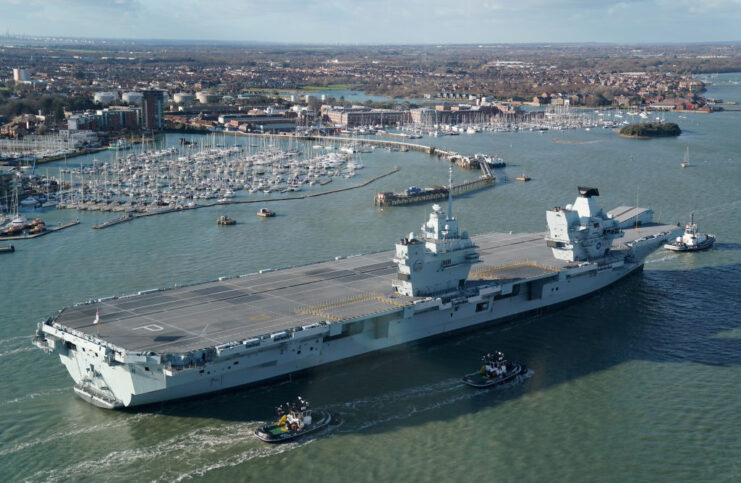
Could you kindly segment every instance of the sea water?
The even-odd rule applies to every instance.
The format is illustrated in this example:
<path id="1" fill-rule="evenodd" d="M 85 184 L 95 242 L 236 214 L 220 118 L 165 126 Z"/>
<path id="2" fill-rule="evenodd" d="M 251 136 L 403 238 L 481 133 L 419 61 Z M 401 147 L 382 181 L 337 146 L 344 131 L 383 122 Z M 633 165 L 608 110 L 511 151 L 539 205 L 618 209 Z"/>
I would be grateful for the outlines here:
<path id="1" fill-rule="evenodd" d="M 354 177 L 311 190 L 353 185 L 399 165 L 401 171 L 358 189 L 311 199 L 207 208 L 139 219 L 100 231 L 90 227 L 118 215 L 60 210 L 34 213 L 50 223 L 80 219 L 81 225 L 36 239 L 13 242 L 17 252 L 0 256 L 0 469 L 5 480 L 179 481 L 185 479 L 264 481 L 673 481 L 680 480 L 729 481 L 741 479 L 741 194 L 741 112 L 664 115 L 684 130 L 678 139 L 626 140 L 610 130 L 489 133 L 418 140 L 466 154 L 499 153 L 508 164 L 493 188 L 456 199 L 454 209 L 462 228 L 472 233 L 545 231 L 545 209 L 573 202 L 578 184 L 600 189 L 599 206 L 636 205 L 652 208 L 663 223 L 685 223 L 693 211 L 700 230 L 718 236 L 714 250 L 682 255 L 659 250 L 648 258 L 643 272 L 561 310 L 315 370 L 286 382 L 123 411 L 108 411 L 91 406 L 73 395 L 72 381 L 57 358 L 30 346 L 36 324 L 62 307 L 85 300 L 330 259 L 339 256 L 392 249 L 395 242 L 424 223 L 429 204 L 379 209 L 372 205 L 375 193 L 446 183 L 447 163 L 421 153 L 377 151 L 361 156 L 365 168 Z M 339 415 L 342 424 L 307 440 L 279 446 L 267 446 L 252 436 L 255 428 L 274 417 L 274 406 L 300 396 Z M 531 377 L 506 388 L 478 391 L 459 383 L 460 376 L 479 367 L 481 354 L 497 350 L 532 369 Z M 708 96 L 741 101 L 740 75 L 714 77 Z M 220 227 L 214 222 L 223 213 L 240 221 L 235 227 Z M 268 206 L 279 215 L 265 220 L 254 214 L 258 207 Z M 691 153 L 691 167 L 680 168 L 687 145 Z M 67 161 L 73 166 L 92 162 L 93 155 Z M 512 180 L 524 172 L 533 178 L 528 184 Z M 477 175 L 455 169 L 457 181 Z M 179 136 L 169 135 L 164 143 L 175 145 Z"/>

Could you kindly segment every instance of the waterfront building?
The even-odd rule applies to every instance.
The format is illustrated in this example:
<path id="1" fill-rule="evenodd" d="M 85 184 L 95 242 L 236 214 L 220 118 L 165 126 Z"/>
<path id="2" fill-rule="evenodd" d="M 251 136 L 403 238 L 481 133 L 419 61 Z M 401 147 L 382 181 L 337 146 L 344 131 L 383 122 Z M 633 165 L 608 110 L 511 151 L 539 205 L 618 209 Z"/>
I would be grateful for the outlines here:
<path id="1" fill-rule="evenodd" d="M 142 122 L 142 127 L 148 131 L 155 131 L 162 130 L 164 126 L 164 105 L 165 101 L 164 92 L 159 90 L 148 90 L 142 92 L 143 96 L 143 103 L 142 107 L 143 111 Z"/>
<path id="2" fill-rule="evenodd" d="M 102 122 L 100 118 L 96 113 L 88 112 L 78 113 L 72 114 L 67 118 L 68 128 L 70 131 L 85 130 L 99 131 Z"/>
<path id="3" fill-rule="evenodd" d="M 84 146 L 95 146 L 99 144 L 99 139 L 96 132 L 89 130 L 79 130 L 75 131 L 69 130 L 59 130 L 58 134 L 60 138 L 65 139 L 70 148 L 78 149 Z"/>
<path id="4" fill-rule="evenodd" d="M 18 177 L 14 170 L 4 167 L 0 167 L 0 205 L 11 207 L 11 200 L 16 188 L 18 181 Z"/>
<path id="5" fill-rule="evenodd" d="M 136 130 L 141 127 L 142 113 L 142 108 L 132 108 L 117 106 L 99 111 L 97 113 L 103 117 L 103 129 L 112 131 L 119 130 Z"/>
<path id="6" fill-rule="evenodd" d="M 295 122 L 285 122 L 285 119 L 284 122 L 278 123 L 264 123 L 254 124 L 249 131 L 254 132 L 264 133 L 287 132 L 291 132 L 296 130 L 296 126 Z M 241 130 L 244 125 L 240 125 L 239 129 Z"/>
<path id="7" fill-rule="evenodd" d="M 365 106 L 353 106 L 349 108 L 345 108 L 340 106 L 322 106 L 322 114 L 328 118 L 330 122 L 336 126 L 347 127 L 351 127 L 373 125 L 391 125 L 409 122 L 411 112 L 402 110 L 372 109 Z"/>
<path id="8" fill-rule="evenodd" d="M 489 122 L 501 111 L 495 106 L 473 106 L 466 104 L 461 105 L 440 105 L 435 107 L 435 109 L 425 108 L 412 109 L 410 113 L 411 121 L 416 124 L 424 126 L 430 126 L 440 124 L 447 124 L 484 123 Z"/>
<path id="9" fill-rule="evenodd" d="M 142 125 L 142 119 L 143 117 L 142 108 L 132 108 L 120 106 L 116 106 L 92 112 L 78 113 L 70 115 L 67 120 L 68 124 L 68 129 L 74 131 L 80 130 L 99 131 L 132 130 L 138 130 Z"/>

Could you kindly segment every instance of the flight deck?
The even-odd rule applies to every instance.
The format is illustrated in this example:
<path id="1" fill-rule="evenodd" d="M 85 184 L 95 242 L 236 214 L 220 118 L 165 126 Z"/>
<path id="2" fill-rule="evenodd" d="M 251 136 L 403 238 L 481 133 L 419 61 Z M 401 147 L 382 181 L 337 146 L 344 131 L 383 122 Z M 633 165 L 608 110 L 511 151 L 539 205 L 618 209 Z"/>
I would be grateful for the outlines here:
<path id="1" fill-rule="evenodd" d="M 66 308 L 59 313 L 54 322 L 59 329 L 71 329 L 129 351 L 163 353 L 182 353 L 239 340 L 245 340 L 317 323 L 328 323 L 401 310 L 422 297 L 406 297 L 392 291 L 392 282 L 397 276 L 397 265 L 392 261 L 393 252 L 385 251 L 302 266 L 236 277 L 189 286 L 155 291 Z M 576 263 L 555 259 L 544 241 L 544 233 L 517 234 L 492 233 L 473 236 L 482 263 L 473 266 L 469 279 L 508 281 L 535 278 L 557 272 Z M 651 224 L 628 230 L 613 251 L 620 252 L 622 244 L 662 231 L 676 229 L 668 225 Z"/>

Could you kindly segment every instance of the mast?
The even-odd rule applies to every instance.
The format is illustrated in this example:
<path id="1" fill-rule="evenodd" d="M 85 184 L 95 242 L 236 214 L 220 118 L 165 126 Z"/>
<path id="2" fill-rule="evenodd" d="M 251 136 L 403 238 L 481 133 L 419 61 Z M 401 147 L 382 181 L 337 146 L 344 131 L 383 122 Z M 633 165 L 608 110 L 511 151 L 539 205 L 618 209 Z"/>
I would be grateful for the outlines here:
<path id="1" fill-rule="evenodd" d="M 453 187 L 452 182 L 452 163 L 449 167 L 449 182 L 448 189 L 449 187 L 448 200 L 448 215 L 447 219 L 450 220 L 454 219 L 453 218 L 452 209 L 452 191 Z"/>

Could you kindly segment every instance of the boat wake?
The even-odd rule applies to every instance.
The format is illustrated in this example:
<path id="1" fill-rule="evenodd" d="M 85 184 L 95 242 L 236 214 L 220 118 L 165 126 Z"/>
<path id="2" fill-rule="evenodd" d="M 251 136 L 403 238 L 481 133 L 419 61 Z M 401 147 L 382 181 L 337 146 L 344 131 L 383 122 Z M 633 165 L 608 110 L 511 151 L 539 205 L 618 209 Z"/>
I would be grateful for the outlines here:
<path id="1" fill-rule="evenodd" d="M 114 450 L 102 449 L 95 454 L 89 453 L 81 460 L 64 467 L 38 471 L 27 479 L 34 481 L 54 481 L 103 478 L 114 473 L 123 477 L 134 468 L 152 467 L 154 473 L 145 478 L 157 481 L 178 481 L 206 475 L 213 471 L 241 465 L 252 460 L 274 456 L 303 447 L 334 433 L 343 434 L 354 433 L 394 421 L 399 421 L 461 401 L 491 394 L 491 390 L 470 390 L 457 377 L 375 396 L 327 405 L 322 407 L 336 415 L 337 421 L 318 432 L 288 443 L 277 445 L 266 445 L 258 440 L 253 431 L 265 422 L 250 421 L 241 423 L 215 424 L 180 433 L 147 446 L 136 440 L 127 441 L 116 438 L 115 445 L 109 441 L 100 445 Z M 157 413 L 140 413 L 128 418 L 70 431 L 61 431 L 49 437 L 26 442 L 0 452 L 0 456 L 74 437 L 79 438 L 91 433 L 110 434 L 124 426 L 151 424 L 148 418 L 162 416 Z M 510 387 L 532 375 L 531 371 L 515 380 L 496 389 Z"/>
<path id="2" fill-rule="evenodd" d="M 659 263 L 678 258 L 679 256 L 681 256 L 676 253 L 672 253 L 672 254 L 665 255 L 657 258 L 650 258 L 645 261 L 645 264 L 648 265 L 656 263 Z"/>
<path id="3" fill-rule="evenodd" d="M 84 478 L 100 479 L 112 474 L 124 475 L 134 467 L 167 468 L 159 476 L 155 475 L 145 478 L 157 481 L 179 481 L 201 476 L 218 469 L 237 466 L 254 459 L 273 456 L 305 446 L 337 429 L 342 423 L 329 426 L 316 433 L 289 443 L 278 445 L 266 445 L 258 440 L 253 431 L 262 423 L 250 422 L 208 426 L 182 433 L 149 446 L 140 447 L 135 440 L 130 443 L 133 447 L 96 455 L 62 468 L 40 471 L 27 478 L 31 481 L 63 481 Z M 90 432 L 115 429 L 116 424 L 104 424 L 74 432 L 67 432 L 42 441 L 35 441 L 16 446 L 6 454 L 37 444 Z"/>
<path id="4" fill-rule="evenodd" d="M 6 345 L 6 344 L 11 345 L 15 343 L 17 341 L 23 341 L 27 342 L 31 340 L 31 337 L 28 335 L 25 335 L 21 336 L 16 336 L 3 339 L 0 339 L 0 347 L 2 347 Z"/>
<path id="5" fill-rule="evenodd" d="M 0 401 L 0 405 L 8 405 L 17 404 L 29 401 L 37 398 L 51 396 L 57 394 L 65 393 L 69 393 L 70 391 L 69 387 L 64 386 L 66 387 L 62 387 L 50 390 L 26 394 L 9 400 L 4 401 Z"/>
<path id="6" fill-rule="evenodd" d="M 201 477 L 212 471 L 230 467 L 234 467 L 258 458 L 264 458 L 281 454 L 309 444 L 317 438 L 312 438 L 305 440 L 300 440 L 295 442 L 278 445 L 264 446 L 257 448 L 253 448 L 217 461 L 202 467 L 197 468 L 193 470 L 175 475 L 164 474 L 153 481 L 171 482 L 169 481 L 178 482 L 195 477 Z"/>
<path id="7" fill-rule="evenodd" d="M 461 383 L 459 378 L 450 378 L 442 381 L 391 392 L 372 397 L 332 404 L 322 407 L 339 417 L 339 422 L 329 426 L 316 433 L 289 443 L 278 445 L 265 445 L 261 443 L 259 448 L 250 448 L 201 467 L 175 475 L 167 473 L 160 476 L 156 481 L 179 481 L 196 477 L 201 477 L 212 471 L 240 465 L 254 459 L 270 457 L 300 448 L 334 433 L 343 434 L 354 433 L 390 422 L 404 420 L 414 416 L 462 401 L 491 394 L 490 390 L 471 390 Z M 511 382 L 501 386 L 497 389 L 511 387 L 533 375 L 531 370 Z M 249 432 L 244 441 L 256 439 L 252 433 L 255 427 L 265 423 L 261 422 L 245 425 L 243 430 Z M 222 439 L 226 441 L 232 441 L 232 436 L 224 435 Z M 372 419 L 365 418 L 369 414 L 375 415 Z"/>
<path id="8" fill-rule="evenodd" d="M 145 418 L 149 417 L 152 415 L 143 413 L 134 416 L 124 421 L 115 421 L 74 429 L 67 429 L 54 433 L 47 437 L 43 438 L 39 438 L 17 444 L 11 447 L 0 450 L 0 456 L 5 456 L 11 454 L 37 446 L 50 444 L 60 440 L 66 440 L 71 437 L 84 435 L 102 431 L 109 432 L 112 430 L 120 429 L 130 424 L 138 422 Z M 44 393 L 39 393 L 36 397 L 59 391 L 55 390 Z M 66 387 L 63 391 L 67 392 L 69 391 Z"/>
<path id="9" fill-rule="evenodd" d="M 510 382 L 485 390 L 473 390 L 463 384 L 459 378 L 452 378 L 435 383 L 393 392 L 366 399 L 359 399 L 354 401 L 336 405 L 336 409 L 348 426 L 339 433 L 350 433 L 364 430 L 393 421 L 404 420 L 419 414 L 434 410 L 460 402 L 489 394 L 493 390 L 501 390 L 513 387 L 535 374 L 531 369 L 525 374 L 518 376 Z M 369 420 L 362 417 L 370 414 L 375 416 Z"/>
<path id="10" fill-rule="evenodd" d="M 32 347 L 28 346 L 30 347 L 20 347 L 12 349 L 2 352 L 0 352 L 0 358 L 26 352 L 35 352 L 39 351 L 36 348 Z"/>
<path id="11" fill-rule="evenodd" d="M 333 421 L 326 427 L 316 432 L 297 439 L 294 441 L 277 445 L 267 445 L 258 441 L 260 447 L 250 449 L 196 469 L 176 475 L 162 475 L 155 481 L 174 481 L 178 482 L 190 478 L 203 476 L 212 471 L 224 468 L 237 466 L 254 459 L 259 458 L 264 458 L 277 455 L 303 447 L 334 432 L 344 424 L 343 418 L 338 418 L 335 413 Z M 252 428 L 250 432 L 251 438 L 257 441 Z M 267 423 L 265 422 L 259 422 L 258 427 Z"/>

